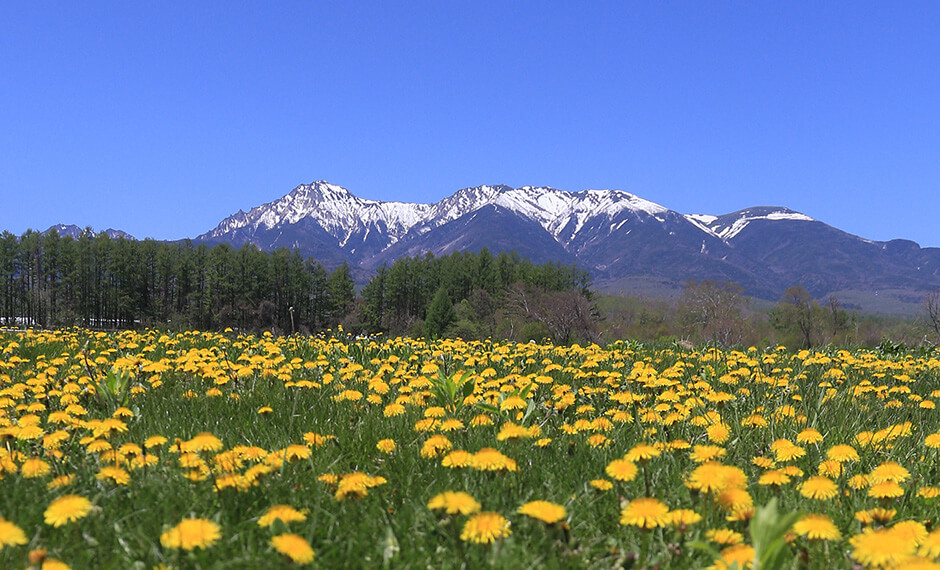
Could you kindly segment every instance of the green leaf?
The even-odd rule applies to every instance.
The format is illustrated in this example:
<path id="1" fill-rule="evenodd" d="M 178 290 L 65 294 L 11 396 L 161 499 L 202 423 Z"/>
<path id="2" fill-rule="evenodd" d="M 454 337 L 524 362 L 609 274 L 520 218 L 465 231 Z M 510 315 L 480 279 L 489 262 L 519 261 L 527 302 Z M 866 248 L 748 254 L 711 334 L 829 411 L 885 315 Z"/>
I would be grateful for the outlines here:
<path id="1" fill-rule="evenodd" d="M 383 563 L 386 567 L 389 565 L 392 559 L 400 550 L 400 545 L 391 527 L 392 526 L 386 526 L 386 535 L 383 541 Z"/>
<path id="2" fill-rule="evenodd" d="M 800 516 L 797 512 L 783 514 L 779 512 L 776 497 L 764 506 L 757 509 L 749 524 L 752 543 L 755 550 L 755 569 L 766 570 L 776 570 L 784 567 L 789 556 L 785 535 Z"/>
<path id="3" fill-rule="evenodd" d="M 470 378 L 468 379 L 464 379 L 461 385 L 461 389 L 462 399 L 465 399 L 470 396 L 473 392 L 475 388 L 475 382 Z"/>
<path id="4" fill-rule="evenodd" d="M 535 385 L 535 384 L 531 383 L 528 385 L 519 392 L 519 396 L 524 399 L 527 399 L 532 391 Z"/>

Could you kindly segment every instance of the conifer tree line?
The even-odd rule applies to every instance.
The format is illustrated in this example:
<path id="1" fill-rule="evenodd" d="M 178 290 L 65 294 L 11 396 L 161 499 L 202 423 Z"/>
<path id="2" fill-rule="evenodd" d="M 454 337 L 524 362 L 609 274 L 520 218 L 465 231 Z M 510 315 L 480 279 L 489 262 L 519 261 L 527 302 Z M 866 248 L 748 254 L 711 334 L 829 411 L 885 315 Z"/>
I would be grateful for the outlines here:
<path id="1" fill-rule="evenodd" d="M 149 327 L 208 330 L 230 327 L 244 331 L 315 332 L 343 325 L 352 332 L 444 335 L 457 326 L 476 336 L 494 334 L 501 319 L 505 333 L 520 333 L 527 323 L 530 330 L 551 337 L 549 313 L 543 306 L 540 314 L 533 309 L 552 296 L 566 292 L 588 299 L 588 274 L 570 265 L 534 264 L 513 253 L 455 253 L 443 257 L 425 256 L 399 259 L 390 266 L 382 266 L 357 296 L 351 268 L 345 263 L 329 271 L 316 261 L 284 248 L 267 253 L 250 244 L 239 247 L 149 240 L 113 239 L 103 232 L 95 235 L 86 229 L 77 239 L 51 231 L 43 233 L 30 230 L 19 236 L 4 231 L 0 236 L 0 325 L 52 327 L 79 326 L 110 329 Z M 547 324 L 531 329 L 541 317 Z"/>

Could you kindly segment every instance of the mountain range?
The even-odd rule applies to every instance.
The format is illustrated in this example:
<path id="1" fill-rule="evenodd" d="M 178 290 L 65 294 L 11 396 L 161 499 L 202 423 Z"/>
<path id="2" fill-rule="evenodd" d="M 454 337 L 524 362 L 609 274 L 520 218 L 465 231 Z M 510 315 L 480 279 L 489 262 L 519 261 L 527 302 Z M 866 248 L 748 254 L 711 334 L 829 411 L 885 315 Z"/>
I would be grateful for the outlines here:
<path id="1" fill-rule="evenodd" d="M 481 186 L 462 189 L 437 203 L 427 204 L 362 199 L 342 187 L 323 181 L 298 186 L 277 200 L 228 216 L 213 229 L 192 239 L 195 243 L 253 244 L 263 250 L 291 247 L 329 267 L 347 261 L 363 277 L 385 262 L 429 252 L 439 256 L 456 251 L 515 251 L 534 262 L 574 263 L 591 272 L 596 289 L 611 293 L 675 295 L 687 279 L 708 279 L 737 282 L 750 296 L 774 302 L 791 285 L 801 285 L 819 300 L 834 295 L 846 307 L 908 314 L 923 301 L 924 293 L 940 286 L 940 248 L 923 248 L 907 239 L 879 242 L 852 235 L 786 207 L 753 207 L 722 215 L 682 214 L 619 189 L 570 192 L 548 187 Z"/>

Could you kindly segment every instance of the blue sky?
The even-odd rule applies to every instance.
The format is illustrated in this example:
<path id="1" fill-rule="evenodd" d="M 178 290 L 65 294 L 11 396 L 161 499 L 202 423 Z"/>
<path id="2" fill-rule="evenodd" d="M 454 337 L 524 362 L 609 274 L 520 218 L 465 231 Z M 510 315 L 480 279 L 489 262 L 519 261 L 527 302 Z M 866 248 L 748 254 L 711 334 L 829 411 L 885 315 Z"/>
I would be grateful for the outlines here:
<path id="1" fill-rule="evenodd" d="M 439 2 L 0 2 L 0 229 L 19 233 L 60 223 L 120 228 L 140 238 L 172 239 L 203 234 L 232 212 L 276 199 L 299 184 L 324 179 L 371 199 L 434 202 L 461 188 L 483 184 L 546 185 L 573 191 L 594 188 L 620 188 L 680 212 L 720 214 L 755 205 L 785 205 L 854 234 L 877 240 L 904 238 L 940 247 L 940 2 Z"/>

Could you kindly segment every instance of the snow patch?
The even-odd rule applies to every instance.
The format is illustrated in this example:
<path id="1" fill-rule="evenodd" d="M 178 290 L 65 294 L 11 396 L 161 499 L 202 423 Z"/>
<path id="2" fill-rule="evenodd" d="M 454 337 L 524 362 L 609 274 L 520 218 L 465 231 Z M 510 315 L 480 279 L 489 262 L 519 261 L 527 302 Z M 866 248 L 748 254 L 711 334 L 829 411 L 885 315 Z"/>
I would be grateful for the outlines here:
<path id="1" fill-rule="evenodd" d="M 728 226 L 724 227 L 718 226 L 709 226 L 713 233 L 723 240 L 729 240 L 733 238 L 746 228 L 752 221 L 759 220 L 786 221 L 815 221 L 814 219 L 799 212 L 787 211 L 774 211 L 755 215 L 748 210 L 741 213 L 741 216 Z"/>
<path id="2" fill-rule="evenodd" d="M 690 221 L 698 222 L 705 225 L 709 225 L 718 219 L 718 217 L 713 215 L 699 214 L 688 214 L 684 217 Z"/>
<path id="3" fill-rule="evenodd" d="M 340 186 L 320 181 L 297 187 L 280 199 L 231 216 L 210 233 L 216 237 L 244 228 L 271 229 L 309 219 L 315 222 L 336 239 L 344 248 L 353 234 L 368 237 L 373 229 L 384 227 L 388 245 L 399 241 L 405 234 L 414 229 L 422 233 L 490 205 L 502 207 L 536 222 L 562 243 L 570 243 L 586 225 L 609 223 L 612 232 L 633 219 L 649 216 L 664 224 L 667 208 L 623 191 L 613 190 L 589 190 L 569 192 L 547 187 L 480 186 L 461 190 L 435 204 L 378 201 L 359 198 Z"/>

